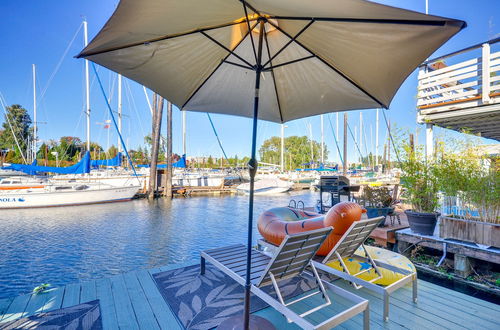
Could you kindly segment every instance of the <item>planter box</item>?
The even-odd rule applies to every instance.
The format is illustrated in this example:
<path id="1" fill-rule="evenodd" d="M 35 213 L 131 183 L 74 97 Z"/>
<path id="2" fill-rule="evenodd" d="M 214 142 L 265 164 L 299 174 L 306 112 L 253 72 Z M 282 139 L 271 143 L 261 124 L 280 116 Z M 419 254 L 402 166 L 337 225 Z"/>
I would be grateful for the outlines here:
<path id="1" fill-rule="evenodd" d="M 500 224 L 494 224 L 485 222 L 448 217 L 442 216 L 440 219 L 440 237 L 447 239 L 455 239 L 500 248 Z"/>

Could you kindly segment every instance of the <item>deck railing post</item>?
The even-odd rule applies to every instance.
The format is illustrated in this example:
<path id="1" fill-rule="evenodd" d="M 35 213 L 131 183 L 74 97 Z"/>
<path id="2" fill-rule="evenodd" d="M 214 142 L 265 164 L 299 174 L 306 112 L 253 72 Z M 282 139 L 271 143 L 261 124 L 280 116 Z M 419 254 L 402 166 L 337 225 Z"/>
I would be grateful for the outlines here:
<path id="1" fill-rule="evenodd" d="M 481 70 L 482 72 L 481 77 L 482 103 L 486 104 L 490 103 L 490 44 L 485 42 L 482 46 L 482 52 Z"/>

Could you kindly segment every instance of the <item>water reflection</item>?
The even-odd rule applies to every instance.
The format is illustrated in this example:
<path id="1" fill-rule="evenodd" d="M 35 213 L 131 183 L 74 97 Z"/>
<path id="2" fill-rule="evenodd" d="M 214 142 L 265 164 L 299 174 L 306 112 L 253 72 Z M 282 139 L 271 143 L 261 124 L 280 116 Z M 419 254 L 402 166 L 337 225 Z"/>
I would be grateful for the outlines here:
<path id="1" fill-rule="evenodd" d="M 58 286 L 73 282 L 99 278 L 133 270 L 199 260 L 199 250 L 225 245 L 246 242 L 248 196 L 226 196 L 222 197 L 197 197 L 169 200 L 162 199 L 152 202 L 141 200 L 123 203 L 57 208 L 22 210 L 3 210 L 0 219 L 0 298 L 29 292 L 40 283 L 49 283 Z M 317 195 L 309 192 L 296 192 L 277 196 L 256 196 L 255 211 L 256 217 L 268 208 L 287 205 L 290 198 L 303 200 L 306 205 L 314 205 Z M 259 236 L 254 224 L 254 237 Z"/>

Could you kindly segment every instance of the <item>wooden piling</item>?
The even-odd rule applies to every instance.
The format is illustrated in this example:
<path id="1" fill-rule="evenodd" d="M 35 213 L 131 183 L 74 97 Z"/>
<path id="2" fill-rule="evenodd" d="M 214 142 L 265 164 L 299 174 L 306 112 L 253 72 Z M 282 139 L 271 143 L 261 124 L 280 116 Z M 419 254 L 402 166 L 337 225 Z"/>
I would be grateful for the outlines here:
<path id="1" fill-rule="evenodd" d="M 160 135 L 161 131 L 161 126 L 163 107 L 163 98 L 155 93 L 153 97 L 153 108 L 152 131 L 152 148 L 151 155 L 150 172 L 150 176 L 148 194 L 148 199 L 152 200 L 154 198 L 157 187 L 157 167 L 159 148 Z"/>
<path id="2" fill-rule="evenodd" d="M 167 102 L 167 138 L 166 163 L 167 161 L 166 171 L 164 176 L 164 180 L 163 184 L 164 188 L 164 196 L 171 198 L 173 196 L 172 189 L 172 106 L 171 102 Z"/>

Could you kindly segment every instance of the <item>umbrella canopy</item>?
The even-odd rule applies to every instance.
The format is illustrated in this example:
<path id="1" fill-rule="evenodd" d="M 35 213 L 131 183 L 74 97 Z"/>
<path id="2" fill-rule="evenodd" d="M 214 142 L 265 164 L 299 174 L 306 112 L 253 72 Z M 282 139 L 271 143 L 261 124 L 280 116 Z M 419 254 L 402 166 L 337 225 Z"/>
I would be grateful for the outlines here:
<path id="1" fill-rule="evenodd" d="M 142 84 L 155 91 L 183 110 L 222 113 L 250 117 L 254 116 L 252 103 L 258 38 L 258 17 L 267 18 L 263 43 L 260 104 L 259 119 L 281 122 L 333 111 L 382 107 L 387 108 L 402 82 L 417 66 L 466 24 L 462 21 L 423 14 L 360 0 L 317 0 L 313 2 L 300 0 L 251 0 L 246 2 L 235 0 L 122 0 L 113 15 L 95 38 L 79 55 L 106 67 Z"/>
<path id="2" fill-rule="evenodd" d="M 281 122 L 328 112 L 388 106 L 403 80 L 427 57 L 465 25 L 462 21 L 426 15 L 359 0 L 317 0 L 313 2 L 304 0 L 122 0 L 115 12 L 102 30 L 79 55 L 139 82 L 160 94 L 183 110 L 223 113 L 253 118 L 252 150 L 249 164 L 250 180 L 246 270 L 245 279 L 245 304 L 243 320 L 246 330 L 252 322 L 249 316 L 254 183 L 257 165 L 256 156 L 257 119 Z M 232 329 L 238 318 L 228 320 L 227 326 Z"/>

